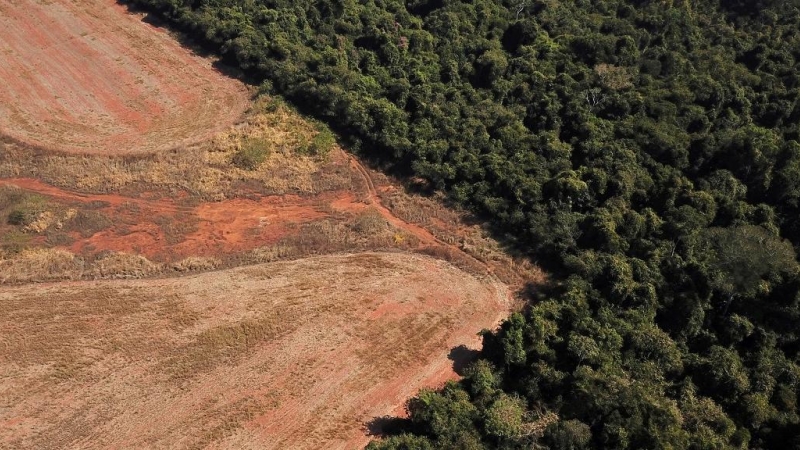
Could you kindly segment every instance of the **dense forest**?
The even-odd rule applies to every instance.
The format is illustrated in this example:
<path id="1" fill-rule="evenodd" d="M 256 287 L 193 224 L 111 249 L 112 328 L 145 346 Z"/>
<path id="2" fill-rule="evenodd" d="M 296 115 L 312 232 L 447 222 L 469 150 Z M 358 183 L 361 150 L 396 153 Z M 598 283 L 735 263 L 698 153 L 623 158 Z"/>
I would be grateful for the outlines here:
<path id="1" fill-rule="evenodd" d="M 800 278 L 795 251 L 800 244 L 800 0 L 130 0 L 192 36 L 301 109 L 328 123 L 357 151 L 394 172 L 423 178 L 454 201 L 486 218 L 507 241 L 554 273 L 553 282 L 533 298 L 527 311 L 511 316 L 498 331 L 484 333 L 484 351 L 463 380 L 438 391 L 425 391 L 408 403 L 410 419 L 398 427 L 400 434 L 371 444 L 373 449 L 582 448 L 800 448 Z"/>

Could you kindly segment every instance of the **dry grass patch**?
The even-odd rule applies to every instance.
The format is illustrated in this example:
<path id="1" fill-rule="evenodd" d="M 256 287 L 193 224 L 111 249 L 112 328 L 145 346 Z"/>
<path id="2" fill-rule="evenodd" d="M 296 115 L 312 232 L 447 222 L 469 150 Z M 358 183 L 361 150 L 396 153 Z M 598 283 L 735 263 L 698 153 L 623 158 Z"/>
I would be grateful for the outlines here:
<path id="1" fill-rule="evenodd" d="M 192 146 L 146 156 L 100 156 L 37 154 L 13 142 L 0 142 L 0 177 L 11 178 L 32 174 L 48 184 L 82 192 L 135 194 L 147 190 L 169 195 L 179 192 L 186 192 L 207 200 L 221 200 L 239 195 L 238 188 L 244 183 L 260 194 L 309 193 L 349 188 L 351 184 L 349 174 L 337 167 L 338 152 L 330 152 L 334 143 L 327 138 L 328 132 L 293 111 L 281 102 L 264 97 L 256 100 L 243 122 L 217 134 L 207 142 Z M 331 144 L 329 149 L 310 150 L 324 145 Z"/>
<path id="2" fill-rule="evenodd" d="M 390 225 L 380 212 L 372 206 L 360 214 L 351 222 L 350 226 L 355 232 L 366 235 L 374 235 L 387 230 L 390 226 Z"/>
<path id="3" fill-rule="evenodd" d="M 86 263 L 82 259 L 65 250 L 37 248 L 23 250 L 11 257 L 0 259 L 0 284 L 13 284 L 29 282 L 42 281 L 73 280 L 81 278 Z"/>
<path id="4" fill-rule="evenodd" d="M 222 266 L 222 261 L 217 258 L 205 257 L 191 256 L 169 265 L 174 271 L 181 272 L 192 272 L 212 270 Z"/>
<path id="5" fill-rule="evenodd" d="M 100 255 L 95 259 L 87 259 L 62 249 L 44 248 L 27 248 L 15 253 L 0 254 L 0 284 L 19 284 L 35 282 L 46 282 L 66 280 L 97 279 L 125 279 L 150 277 L 165 272 L 165 265 L 152 262 L 143 256 L 110 252 Z M 191 266 L 200 271 L 201 264 Z M 182 267 L 189 266 L 186 262 Z"/>
<path id="6" fill-rule="evenodd" d="M 85 238 L 89 237 L 102 230 L 109 228 L 112 224 L 112 220 L 105 214 L 99 211 L 87 209 L 69 209 L 64 216 L 63 223 L 63 227 L 64 231 L 75 231 L 81 236 Z"/>
<path id="7" fill-rule="evenodd" d="M 154 275 L 162 272 L 163 268 L 162 264 L 155 263 L 142 256 L 122 253 L 111 253 L 103 255 L 92 263 L 87 273 L 88 276 L 95 279 L 121 279 L 142 278 Z"/>

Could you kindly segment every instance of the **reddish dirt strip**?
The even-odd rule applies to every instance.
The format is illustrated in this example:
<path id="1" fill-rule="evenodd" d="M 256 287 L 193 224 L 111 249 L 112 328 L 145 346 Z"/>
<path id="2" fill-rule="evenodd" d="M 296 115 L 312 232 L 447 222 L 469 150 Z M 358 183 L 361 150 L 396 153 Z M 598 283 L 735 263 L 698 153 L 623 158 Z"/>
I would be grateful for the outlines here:
<path id="1" fill-rule="evenodd" d="M 441 241 L 425 228 L 399 218 L 383 205 L 369 173 L 356 158 L 349 156 L 350 167 L 360 175 L 368 193 L 364 202 L 348 191 L 327 192 L 314 196 L 279 195 L 245 199 L 238 198 L 215 202 L 204 202 L 194 206 L 184 206 L 171 199 L 151 199 L 110 194 L 82 194 L 63 190 L 31 178 L 0 179 L 0 185 L 13 186 L 45 196 L 52 200 L 77 207 L 92 207 L 112 218 L 112 225 L 89 236 L 83 236 L 77 232 L 72 233 L 73 242 L 68 249 L 77 255 L 112 251 L 139 254 L 158 261 L 176 261 L 189 256 L 215 257 L 245 252 L 258 247 L 275 244 L 282 238 L 297 230 L 297 226 L 336 214 L 357 214 L 372 206 L 392 226 L 417 238 L 420 249 L 440 247 L 471 261 L 475 267 L 483 267 L 487 274 L 493 274 L 493 268 L 454 245 Z M 185 228 L 178 238 L 167 236 L 164 226 L 177 226 Z"/>
<path id="2" fill-rule="evenodd" d="M 113 0 L 5 0 L 0 3 L 0 119 L 0 133 L 28 144 L 55 150 L 99 154 L 126 154 L 164 149 L 199 141 L 236 121 L 248 106 L 247 90 L 242 84 L 219 73 L 209 61 L 194 55 L 162 30 L 146 23 Z"/>
<path id="3" fill-rule="evenodd" d="M 438 385 L 454 377 L 452 349 L 479 346 L 476 330 L 494 326 L 508 311 L 507 288 L 484 277 L 477 278 L 434 258 L 398 253 L 367 253 L 310 258 L 160 280 L 61 283 L 0 289 L 0 418 L 0 448 L 205 448 L 328 449 L 361 448 L 369 439 L 368 422 L 393 412 L 421 387 Z"/>
<path id="4" fill-rule="evenodd" d="M 72 232 L 73 243 L 67 248 L 78 255 L 111 251 L 142 255 L 152 260 L 175 261 L 190 256 L 212 257 L 229 255 L 276 243 L 290 232 L 288 228 L 328 216 L 319 209 L 321 198 L 306 198 L 293 195 L 269 196 L 256 199 L 233 199 L 217 202 L 202 203 L 196 206 L 184 206 L 168 199 L 155 199 L 137 198 L 111 194 L 85 195 L 62 190 L 33 179 L 0 179 L 0 185 L 13 186 L 42 195 L 51 200 L 79 208 L 91 207 L 112 219 L 110 226 L 89 236 L 83 236 L 78 232 Z M 177 240 L 170 239 L 164 227 L 183 227 L 177 232 Z M 366 207 L 353 201 L 344 205 L 353 209 Z"/>

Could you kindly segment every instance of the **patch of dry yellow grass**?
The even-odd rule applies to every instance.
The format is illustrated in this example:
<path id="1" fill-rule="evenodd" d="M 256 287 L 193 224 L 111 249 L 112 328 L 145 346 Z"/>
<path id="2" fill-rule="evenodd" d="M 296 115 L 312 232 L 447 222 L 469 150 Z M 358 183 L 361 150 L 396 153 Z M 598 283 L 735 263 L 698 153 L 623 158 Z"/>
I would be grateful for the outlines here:
<path id="1" fill-rule="evenodd" d="M 9 258 L 0 258 L 0 283 L 8 283 L 12 284 L 36 281 L 77 280 L 83 275 L 84 267 L 84 261 L 70 252 L 58 249 L 33 248 L 24 250 Z"/>
<path id="2" fill-rule="evenodd" d="M 191 272 L 211 270 L 218 268 L 222 265 L 222 261 L 218 258 L 194 256 L 190 256 L 174 263 L 170 265 L 171 269 L 178 272 Z"/>
<path id="3" fill-rule="evenodd" d="M 319 178 L 318 174 L 330 163 L 330 156 L 324 154 L 314 155 L 302 154 L 319 131 L 316 126 L 279 101 L 267 98 L 256 99 L 246 120 L 218 134 L 209 141 L 201 144 L 146 156 L 121 157 L 48 154 L 38 155 L 12 142 L 0 143 L 0 178 L 35 177 L 55 186 L 84 192 L 103 193 L 155 190 L 168 192 L 183 191 L 206 199 L 219 200 L 233 196 L 244 187 L 263 194 L 308 193 L 351 187 L 349 177 L 335 171 Z M 266 147 L 267 158 L 253 170 L 241 169 L 232 164 L 233 155 L 246 144 L 254 142 Z"/>
<path id="4" fill-rule="evenodd" d="M 92 261 L 88 261 L 66 250 L 50 248 L 29 248 L 12 255 L 0 255 L 0 284 L 16 284 L 36 282 L 88 279 L 119 279 L 142 278 L 164 272 L 164 265 L 153 262 L 142 256 L 122 253 L 110 253 Z"/>

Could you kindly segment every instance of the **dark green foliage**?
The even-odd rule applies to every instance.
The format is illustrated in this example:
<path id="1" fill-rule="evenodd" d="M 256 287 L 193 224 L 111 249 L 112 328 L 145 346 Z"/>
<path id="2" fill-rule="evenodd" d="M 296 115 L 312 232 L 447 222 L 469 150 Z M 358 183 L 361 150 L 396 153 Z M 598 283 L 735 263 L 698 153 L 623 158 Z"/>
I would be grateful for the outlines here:
<path id="1" fill-rule="evenodd" d="M 390 437 L 379 442 L 374 442 L 367 446 L 368 450 L 372 449 L 395 450 L 434 450 L 435 448 L 430 440 L 424 437 L 411 434 L 401 434 L 399 435 Z"/>
<path id="2" fill-rule="evenodd" d="M 17 209 L 10 212 L 7 218 L 7 223 L 11 225 L 27 225 L 30 220 L 29 214 L 22 210 Z"/>
<path id="3" fill-rule="evenodd" d="M 544 438 L 544 442 L 552 448 L 571 450 L 578 450 L 588 448 L 592 435 L 590 427 L 582 422 L 574 420 L 559 421 L 547 428 Z"/>
<path id="4" fill-rule="evenodd" d="M 460 204 L 484 215 L 515 247 L 542 262 L 558 275 L 527 313 L 514 315 L 495 333 L 486 334 L 483 358 L 462 382 L 435 392 L 424 391 L 408 405 L 415 432 L 372 444 L 373 448 L 673 448 L 789 448 L 800 446 L 800 283 L 794 249 L 800 242 L 800 7 L 797 0 L 646 1 L 364 0 L 132 0 L 170 20 L 298 106 L 335 129 L 351 147 L 395 172 L 423 177 Z M 327 147 L 333 137 L 323 134 L 312 146 Z M 559 413 L 558 423 L 544 423 L 548 411 Z"/>
<path id="5" fill-rule="evenodd" d="M 234 154 L 232 158 L 232 163 L 237 167 L 248 170 L 255 170 L 264 162 L 269 154 L 269 149 L 263 139 L 249 139 L 243 143 L 241 147 Z"/>

